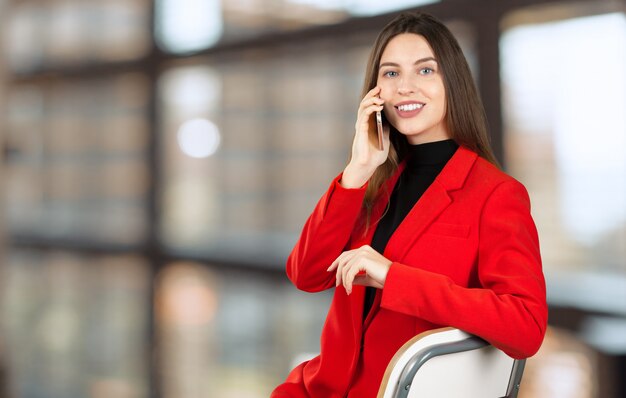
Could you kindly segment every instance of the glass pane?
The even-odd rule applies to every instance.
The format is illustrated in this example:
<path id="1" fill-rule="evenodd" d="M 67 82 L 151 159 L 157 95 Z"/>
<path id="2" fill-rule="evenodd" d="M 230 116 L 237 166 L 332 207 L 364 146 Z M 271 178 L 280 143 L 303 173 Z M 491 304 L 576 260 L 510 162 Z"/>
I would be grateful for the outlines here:
<path id="1" fill-rule="evenodd" d="M 250 262 L 281 263 L 293 244 L 308 214 L 333 177 L 341 171 L 347 159 L 354 121 L 353 115 L 360 89 L 360 77 L 365 51 L 361 48 L 342 52 L 319 52 L 289 56 L 282 54 L 252 59 L 255 68 L 251 69 L 248 62 L 228 62 L 207 66 L 173 68 L 161 77 L 159 87 L 164 147 L 165 172 L 163 209 L 164 219 L 162 234 L 167 245 L 179 249 L 203 251 L 219 257 Z M 220 138 L 216 153 L 204 157 L 194 157 L 185 150 L 181 137 L 188 123 L 200 120 L 214 125 L 212 132 Z"/>
<path id="2" fill-rule="evenodd" d="M 160 381 L 164 398 L 219 397 L 233 397 L 264 398 L 284 379 L 296 360 L 319 351 L 319 335 L 326 311 L 330 303 L 330 294 L 310 295 L 296 290 L 282 277 L 274 278 L 267 275 L 228 271 L 215 271 L 194 263 L 174 263 L 165 268 L 157 278 L 156 315 L 163 377 Z"/>
<path id="3" fill-rule="evenodd" d="M 626 142 L 626 29 L 626 16 L 621 12 L 533 25 L 523 25 L 507 30 L 501 38 L 506 150 L 511 172 L 526 184 L 533 199 L 533 210 L 540 232 L 544 262 L 548 271 L 585 270 L 626 272 Z"/>
<path id="4" fill-rule="evenodd" d="M 223 26 L 221 4 L 221 0 L 156 0 L 155 5 L 156 30 L 155 35 L 160 46 L 168 51 L 176 53 L 183 53 L 195 51 L 210 47 L 221 39 L 223 31 Z"/>
<path id="5" fill-rule="evenodd" d="M 192 52 L 210 47 L 221 41 L 226 42 L 254 37 L 264 33 L 280 31 L 291 31 L 318 25 L 338 23 L 354 16 L 376 15 L 438 2 L 440 0 L 391 0 L 383 1 L 361 0 L 276 0 L 272 1 L 260 0 L 156 0 L 156 36 L 160 46 L 167 51 L 177 53 Z"/>
<path id="6" fill-rule="evenodd" d="M 145 204 L 148 179 L 146 166 L 147 128 L 147 80 L 142 74 L 126 74 L 111 78 L 86 81 L 68 81 L 61 83 L 14 86 L 8 94 L 5 144 L 7 149 L 5 179 L 7 196 L 6 205 L 9 232 L 52 237 L 79 237 L 108 242 L 125 243 L 140 242 L 146 232 Z"/>
<path id="7" fill-rule="evenodd" d="M 4 20 L 8 22 L 1 27 L 8 64 L 15 71 L 27 71 L 49 66 L 64 66 L 99 61 L 119 61 L 139 58 L 147 53 L 150 43 L 148 0 L 109 0 L 105 1 L 91 0 L 57 0 L 42 2 L 12 2 L 5 7 L 7 14 Z"/>
<path id="8" fill-rule="evenodd" d="M 345 3 L 344 7 L 353 15 L 372 15 L 383 14 L 419 6 L 429 4 L 440 2 L 442 0 L 388 0 L 384 1 L 376 0 L 353 0 L 351 1 L 333 1 L 336 3 Z M 331 0 L 324 1 L 310 0 L 312 1 L 322 3 L 329 3 L 334 2 Z M 300 1 L 309 1 L 307 0 L 291 0 L 295 2 Z"/>
<path id="9" fill-rule="evenodd" d="M 147 395 L 148 347 L 145 342 L 148 334 L 149 276 L 147 265 L 141 258 L 134 256 L 87 257 L 63 252 L 42 252 L 22 250 L 10 250 L 4 262 L 0 302 L 2 306 L 1 317 L 4 356 L 9 376 L 9 382 L 15 397 L 52 398 L 85 397 L 104 397 L 135 398 Z"/>

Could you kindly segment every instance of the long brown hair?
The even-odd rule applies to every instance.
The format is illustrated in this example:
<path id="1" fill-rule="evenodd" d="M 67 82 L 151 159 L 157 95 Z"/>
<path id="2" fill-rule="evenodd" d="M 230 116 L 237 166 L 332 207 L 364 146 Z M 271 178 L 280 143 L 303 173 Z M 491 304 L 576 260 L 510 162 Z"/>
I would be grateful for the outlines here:
<path id="1" fill-rule="evenodd" d="M 379 66 L 382 54 L 390 40 L 399 34 L 411 33 L 423 36 L 432 48 L 442 74 L 446 96 L 446 110 L 445 121 L 451 138 L 458 144 L 474 151 L 493 164 L 497 164 L 489 143 L 484 109 L 473 80 L 468 64 L 456 39 L 444 24 L 429 14 L 417 12 L 401 13 L 384 27 L 377 37 L 370 54 L 365 75 L 362 97 L 377 85 Z M 387 161 L 379 166 L 370 179 L 366 192 L 364 203 L 368 226 L 372 208 L 382 185 L 396 171 L 399 164 L 406 155 L 408 144 L 406 137 L 391 126 L 391 144 Z M 369 134 L 376 134 L 373 130 Z"/>

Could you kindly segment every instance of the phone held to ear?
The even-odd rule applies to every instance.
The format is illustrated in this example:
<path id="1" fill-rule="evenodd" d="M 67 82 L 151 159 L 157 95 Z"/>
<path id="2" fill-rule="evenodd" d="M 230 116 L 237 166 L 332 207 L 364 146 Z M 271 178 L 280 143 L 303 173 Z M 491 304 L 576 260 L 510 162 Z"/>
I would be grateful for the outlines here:
<path id="1" fill-rule="evenodd" d="M 382 151 L 383 149 L 383 130 L 382 115 L 380 111 L 376 111 L 376 122 L 377 126 L 378 144 L 378 149 Z"/>

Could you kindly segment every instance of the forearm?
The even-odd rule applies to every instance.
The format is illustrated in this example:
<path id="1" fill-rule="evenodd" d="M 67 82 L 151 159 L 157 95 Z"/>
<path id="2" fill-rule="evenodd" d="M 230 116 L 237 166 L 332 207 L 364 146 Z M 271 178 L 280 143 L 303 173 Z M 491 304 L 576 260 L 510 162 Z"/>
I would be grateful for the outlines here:
<path id="1" fill-rule="evenodd" d="M 343 175 L 339 175 L 331 184 L 330 188 L 320 200 L 305 224 L 299 239 L 287 260 L 287 274 L 291 281 L 300 289 L 307 291 L 320 291 L 334 286 L 335 280 L 334 274 L 326 270 L 332 263 L 346 248 L 361 212 L 362 201 L 365 194 L 365 186 L 354 189 L 346 189 L 339 183 Z"/>
<path id="2" fill-rule="evenodd" d="M 423 319 L 435 324 L 455 327 L 484 338 L 513 357 L 521 358 L 533 355 L 538 349 L 543 339 L 547 318 L 543 280 L 530 277 L 511 281 L 516 287 L 505 292 L 487 288 L 470 288 L 457 285 L 447 276 L 419 269 L 402 264 L 394 263 L 390 268 L 383 291 L 381 306 L 388 309 Z"/>

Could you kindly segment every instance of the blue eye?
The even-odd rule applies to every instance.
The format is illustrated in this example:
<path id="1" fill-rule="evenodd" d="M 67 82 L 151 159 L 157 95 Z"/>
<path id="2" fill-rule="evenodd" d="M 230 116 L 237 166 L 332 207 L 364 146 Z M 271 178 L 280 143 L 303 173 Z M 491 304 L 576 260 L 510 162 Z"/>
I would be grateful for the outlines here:
<path id="1" fill-rule="evenodd" d="M 426 75 L 434 73 L 434 69 L 433 69 L 429 67 L 424 67 L 419 70 L 419 73 L 422 75 Z"/>
<path id="2" fill-rule="evenodd" d="M 394 77 L 398 75 L 398 73 L 394 71 L 388 71 L 383 74 L 383 76 L 390 77 Z"/>

